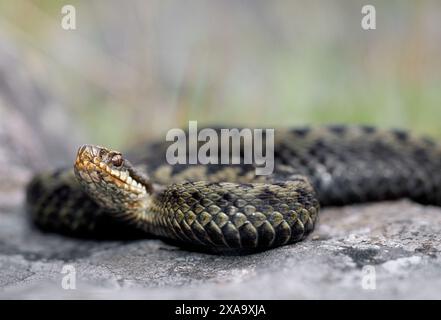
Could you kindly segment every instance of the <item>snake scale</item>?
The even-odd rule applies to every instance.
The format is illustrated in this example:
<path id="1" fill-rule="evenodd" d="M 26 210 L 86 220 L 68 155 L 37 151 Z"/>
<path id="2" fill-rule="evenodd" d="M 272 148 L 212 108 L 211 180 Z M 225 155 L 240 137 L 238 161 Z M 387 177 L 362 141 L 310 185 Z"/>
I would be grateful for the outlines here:
<path id="1" fill-rule="evenodd" d="M 408 198 L 419 203 L 441 206 L 441 146 L 430 138 L 417 136 L 407 131 L 378 129 L 370 126 L 351 126 L 336 125 L 275 130 L 274 171 L 271 176 L 255 176 L 253 165 L 168 165 L 165 160 L 166 143 L 158 142 L 138 147 L 132 157 L 137 160 L 132 163 L 119 152 L 87 144 L 79 149 L 74 167 L 37 174 L 27 186 L 27 203 L 33 222 L 42 229 L 76 236 L 95 237 L 158 237 L 186 247 L 217 252 L 244 252 L 268 249 L 302 240 L 313 230 L 318 218 L 320 206 L 336 206 L 355 203 Z"/>

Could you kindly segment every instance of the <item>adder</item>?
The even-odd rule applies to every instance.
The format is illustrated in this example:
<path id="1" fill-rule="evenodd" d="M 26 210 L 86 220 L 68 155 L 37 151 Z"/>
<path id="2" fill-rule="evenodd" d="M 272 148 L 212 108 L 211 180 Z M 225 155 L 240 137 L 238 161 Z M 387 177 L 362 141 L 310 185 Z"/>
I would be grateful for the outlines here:
<path id="1" fill-rule="evenodd" d="M 135 156 L 124 156 L 120 152 L 93 145 L 80 146 L 73 168 L 60 169 L 36 175 L 27 187 L 27 203 L 33 222 L 42 229 L 76 236 L 95 237 L 158 237 L 184 247 L 219 252 L 244 253 L 263 250 L 293 243 L 304 239 L 313 229 L 318 220 L 320 207 L 405 198 L 424 204 L 441 206 L 441 146 L 430 138 L 418 136 L 402 130 L 387 130 L 366 126 L 324 126 L 275 130 L 274 173 L 269 176 L 256 176 L 254 165 L 168 165 L 165 160 L 166 144 L 159 142 L 136 148 Z M 136 159 L 132 164 L 127 158 Z"/>

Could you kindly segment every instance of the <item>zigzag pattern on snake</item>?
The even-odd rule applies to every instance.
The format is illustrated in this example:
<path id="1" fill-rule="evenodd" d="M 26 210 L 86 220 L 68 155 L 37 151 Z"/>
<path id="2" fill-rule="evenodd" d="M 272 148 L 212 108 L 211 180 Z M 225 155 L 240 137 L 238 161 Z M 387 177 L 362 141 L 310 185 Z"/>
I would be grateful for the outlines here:
<path id="1" fill-rule="evenodd" d="M 170 240 L 179 245 L 212 251 L 239 252 L 262 250 L 292 243 L 303 239 L 313 230 L 318 218 L 319 207 L 405 198 L 424 204 L 441 206 L 441 146 L 430 138 L 417 136 L 403 130 L 382 130 L 367 126 L 328 126 L 275 130 L 275 170 L 271 176 L 255 176 L 253 165 L 168 165 L 165 160 L 166 143 L 160 142 L 137 148 L 129 159 L 134 159 L 133 164 L 118 152 L 87 144 L 79 149 L 74 167 L 36 175 L 27 187 L 27 204 L 33 220 L 41 229 L 78 236 L 114 238 L 155 236 Z"/>

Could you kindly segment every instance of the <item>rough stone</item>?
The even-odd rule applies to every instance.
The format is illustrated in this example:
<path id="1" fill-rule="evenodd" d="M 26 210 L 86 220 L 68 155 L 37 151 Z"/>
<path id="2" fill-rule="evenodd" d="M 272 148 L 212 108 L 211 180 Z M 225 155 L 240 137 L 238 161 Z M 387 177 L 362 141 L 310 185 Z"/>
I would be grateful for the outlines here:
<path id="1" fill-rule="evenodd" d="M 118 241 L 104 242 L 74 239 L 52 234 L 44 234 L 32 228 L 23 209 L 0 213 L 0 298 L 16 298 L 35 299 L 39 298 L 158 299 L 276 299 L 393 298 L 404 299 L 441 298 L 441 208 L 427 207 L 404 201 L 360 205 L 323 210 L 318 228 L 308 239 L 300 243 L 256 254 L 244 256 L 219 256 L 186 251 L 157 240 Z M 62 269 L 64 265 L 73 265 L 76 271 L 76 290 L 66 290 L 62 288 Z M 372 272 L 375 273 L 375 290 L 372 286 Z"/>

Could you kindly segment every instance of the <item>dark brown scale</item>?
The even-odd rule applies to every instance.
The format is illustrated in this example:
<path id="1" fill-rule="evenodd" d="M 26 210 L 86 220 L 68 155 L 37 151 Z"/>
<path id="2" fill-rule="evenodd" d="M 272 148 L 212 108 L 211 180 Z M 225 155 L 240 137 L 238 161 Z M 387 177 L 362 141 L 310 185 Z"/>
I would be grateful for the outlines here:
<path id="1" fill-rule="evenodd" d="M 333 126 L 329 126 L 329 130 L 333 133 L 339 136 L 342 136 L 346 133 L 348 129 L 346 126 L 342 125 L 331 125 Z"/>
<path id="2" fill-rule="evenodd" d="M 311 130 L 312 129 L 308 127 L 305 127 L 301 128 L 296 128 L 291 130 L 291 132 L 298 136 L 299 137 L 305 137 Z"/>
<path id="3" fill-rule="evenodd" d="M 365 134 L 371 134 L 377 131 L 377 129 L 375 127 L 366 125 L 364 125 L 360 126 L 360 127 Z"/>
<path id="4" fill-rule="evenodd" d="M 230 248 L 240 248 L 241 246 L 240 235 L 238 230 L 234 225 L 232 222 L 228 222 L 222 228 L 222 233 L 227 243 Z"/>
<path id="5" fill-rule="evenodd" d="M 255 248 L 258 242 L 258 237 L 254 227 L 250 222 L 247 222 L 239 228 L 239 230 L 241 237 L 241 244 L 243 248 Z"/>
<path id="6" fill-rule="evenodd" d="M 396 130 L 392 130 L 392 132 L 395 136 L 395 138 L 401 142 L 406 142 L 409 137 L 409 133 L 403 130 L 395 129 Z"/>

